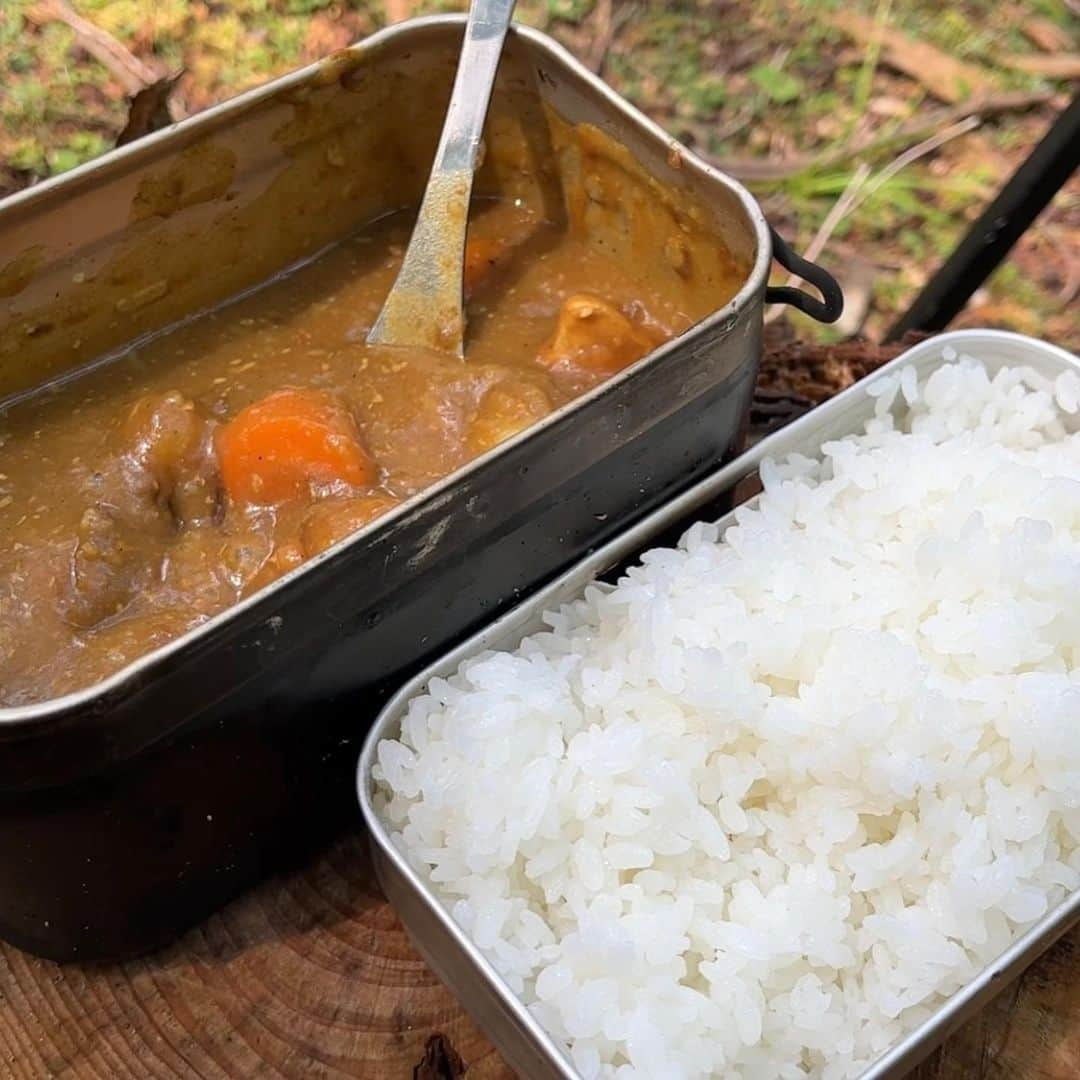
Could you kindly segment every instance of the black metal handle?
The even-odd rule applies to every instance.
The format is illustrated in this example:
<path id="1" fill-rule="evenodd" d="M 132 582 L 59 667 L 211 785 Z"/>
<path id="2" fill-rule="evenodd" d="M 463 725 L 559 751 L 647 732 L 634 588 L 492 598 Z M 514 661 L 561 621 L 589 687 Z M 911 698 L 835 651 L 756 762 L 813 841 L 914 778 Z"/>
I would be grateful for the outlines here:
<path id="1" fill-rule="evenodd" d="M 844 307 L 843 293 L 838 283 L 827 270 L 797 255 L 770 225 L 773 256 L 780 265 L 816 287 L 822 296 L 821 300 L 799 289 L 786 286 L 767 287 L 766 294 L 766 303 L 787 303 L 820 322 L 832 323 L 839 319 Z"/>

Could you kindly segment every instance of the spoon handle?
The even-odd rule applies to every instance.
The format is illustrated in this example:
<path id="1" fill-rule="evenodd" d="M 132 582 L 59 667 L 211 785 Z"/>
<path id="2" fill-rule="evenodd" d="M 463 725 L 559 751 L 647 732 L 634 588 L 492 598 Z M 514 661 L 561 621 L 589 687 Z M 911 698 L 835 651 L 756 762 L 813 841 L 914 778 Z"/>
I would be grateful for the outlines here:
<path id="1" fill-rule="evenodd" d="M 419 346 L 463 356 L 464 318 L 462 299 L 464 249 L 472 184 L 485 118 L 507 30 L 516 0 L 472 0 L 451 98 L 435 158 L 414 230 L 395 283 L 367 339 L 370 344 Z"/>
<path id="2" fill-rule="evenodd" d="M 450 102 L 436 157 L 436 167 L 448 170 L 474 169 L 486 114 L 506 34 L 515 5 L 515 0 L 472 0 L 463 45 Z"/>

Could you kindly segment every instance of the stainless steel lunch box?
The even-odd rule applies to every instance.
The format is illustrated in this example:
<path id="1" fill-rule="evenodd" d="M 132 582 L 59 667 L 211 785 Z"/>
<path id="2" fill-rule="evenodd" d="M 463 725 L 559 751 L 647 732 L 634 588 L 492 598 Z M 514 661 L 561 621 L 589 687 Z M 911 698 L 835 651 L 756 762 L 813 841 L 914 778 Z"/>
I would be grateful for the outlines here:
<path id="1" fill-rule="evenodd" d="M 493 102 L 542 116 L 541 101 L 572 123 L 587 121 L 622 143 L 651 177 L 694 196 L 751 269 L 735 299 L 670 344 L 248 600 L 85 691 L 33 706 L 0 710 L 0 935 L 33 952 L 59 959 L 111 959 L 161 943 L 256 878 L 350 821 L 353 764 L 367 717 L 416 667 L 737 452 L 757 371 L 768 272 L 773 254 L 825 288 L 826 304 L 789 289 L 768 296 L 835 319 L 839 305 L 835 283 L 773 244 L 758 205 L 742 188 L 675 144 L 543 34 L 517 28 L 509 40 Z M 454 72 L 463 23 L 457 16 L 410 22 L 11 198 L 0 209 L 0 395 L 22 393 L 279 272 L 379 214 L 418 202 Z M 526 142 L 544 126 L 525 119 Z"/>
<path id="2" fill-rule="evenodd" d="M 581 594 L 586 584 L 632 562 L 644 550 L 675 539 L 696 520 L 713 520 L 708 510 L 722 504 L 737 483 L 756 474 L 762 460 L 794 453 L 817 457 L 822 443 L 853 433 L 873 414 L 874 401 L 865 393 L 865 379 L 762 442 L 604 546 L 413 679 L 387 704 L 369 733 L 358 764 L 357 789 L 372 848 L 374 865 L 383 889 L 424 958 L 454 992 L 510 1064 L 523 1078 L 574 1080 L 578 1075 L 566 1055 L 544 1032 L 397 849 L 373 807 L 371 771 L 380 740 L 397 735 L 410 700 L 424 692 L 431 679 L 451 674 L 464 660 L 486 650 L 515 648 L 525 636 L 543 629 L 540 615 Z M 969 984 L 956 993 L 927 1020 L 865 1071 L 860 1080 L 898 1080 L 1080 919 L 1080 891 L 1053 910 Z M 1061 349 L 1012 333 L 972 330 L 947 333 L 913 347 L 870 378 L 910 365 L 923 375 L 938 365 L 946 344 L 998 366 L 1026 364 L 1051 377 L 1068 368 L 1080 372 L 1080 359 Z M 730 512 L 720 523 L 733 520 Z"/>

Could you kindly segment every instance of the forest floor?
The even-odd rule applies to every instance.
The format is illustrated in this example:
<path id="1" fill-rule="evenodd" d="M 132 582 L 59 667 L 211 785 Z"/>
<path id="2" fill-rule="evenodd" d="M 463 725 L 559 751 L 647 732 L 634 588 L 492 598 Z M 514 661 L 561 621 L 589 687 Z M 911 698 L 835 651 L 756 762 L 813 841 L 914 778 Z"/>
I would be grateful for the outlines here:
<path id="1" fill-rule="evenodd" d="M 859 332 L 878 340 L 1008 176 L 1036 144 L 1080 82 L 1079 0 L 520 0 L 517 17 L 554 35 L 628 98 L 684 142 L 746 183 L 798 250 L 815 249 L 846 286 L 850 307 L 842 325 L 824 332 L 835 339 Z M 126 128 L 128 137 L 164 118 L 179 119 L 412 14 L 461 9 L 456 0 L 71 0 L 5 0 L 0 21 L 0 196 L 107 152 Z M 1074 177 L 955 324 L 1009 327 L 1080 349 L 1080 178 Z M 178 76 L 168 94 L 147 95 L 133 112 L 129 101 L 141 88 Z"/>

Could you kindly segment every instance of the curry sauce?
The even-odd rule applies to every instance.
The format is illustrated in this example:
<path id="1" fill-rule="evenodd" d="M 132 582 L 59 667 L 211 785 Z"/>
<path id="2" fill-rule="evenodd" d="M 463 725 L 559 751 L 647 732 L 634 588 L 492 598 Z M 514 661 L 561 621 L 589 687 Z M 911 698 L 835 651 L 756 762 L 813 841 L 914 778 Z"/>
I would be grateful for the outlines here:
<path id="1" fill-rule="evenodd" d="M 11 405 L 0 418 L 0 705 L 25 704 L 89 685 L 257 590 L 636 360 L 695 321 L 694 314 L 651 286 L 647 263 L 628 268 L 580 232 L 545 219 L 520 199 L 482 201 L 475 209 L 466 261 L 468 344 L 464 362 L 418 351 L 370 347 L 364 339 L 397 272 L 411 226 L 410 215 L 392 214 L 252 293 L 132 348 L 112 362 Z M 739 285 L 734 265 L 727 293 Z"/>
<path id="2" fill-rule="evenodd" d="M 163 161 L 132 167 L 124 206 L 105 189 L 78 189 L 68 211 L 86 225 L 87 242 L 73 247 L 55 226 L 37 228 L 32 213 L 8 227 L 20 242 L 0 263 L 0 433 L 0 707 L 39 702 L 92 684 L 274 581 L 638 360 L 725 304 L 745 281 L 753 253 L 744 230 L 727 237 L 681 176 L 678 152 L 647 167 L 611 135 L 587 123 L 568 123 L 541 101 L 531 65 L 511 48 L 504 58 L 485 132 L 485 158 L 476 178 L 465 261 L 467 331 L 464 361 L 418 350 L 371 347 L 365 341 L 401 264 L 455 68 L 454 54 L 420 66 L 410 53 L 370 66 L 361 55 L 347 54 L 239 121 L 225 141 L 210 132 Z"/>

